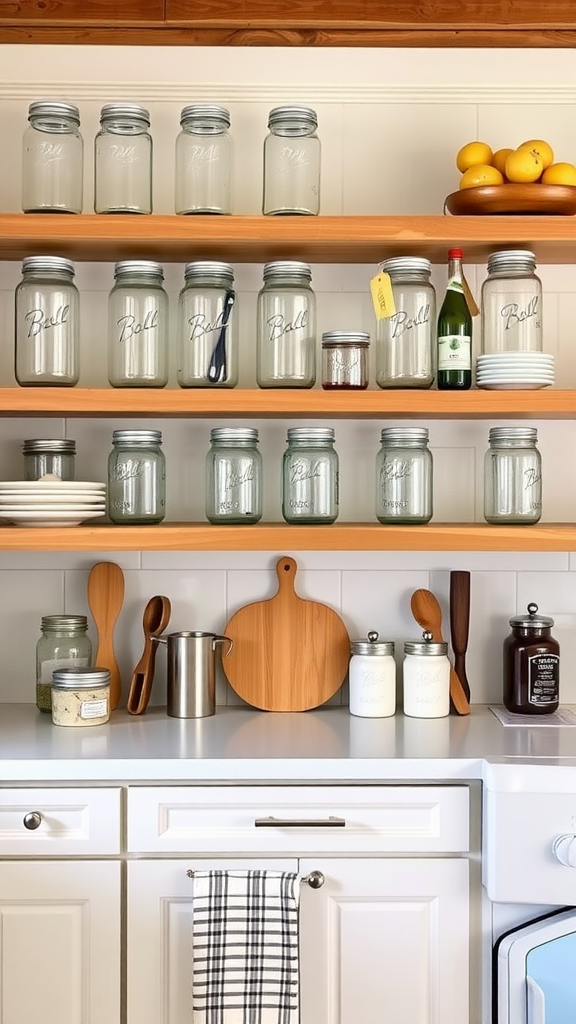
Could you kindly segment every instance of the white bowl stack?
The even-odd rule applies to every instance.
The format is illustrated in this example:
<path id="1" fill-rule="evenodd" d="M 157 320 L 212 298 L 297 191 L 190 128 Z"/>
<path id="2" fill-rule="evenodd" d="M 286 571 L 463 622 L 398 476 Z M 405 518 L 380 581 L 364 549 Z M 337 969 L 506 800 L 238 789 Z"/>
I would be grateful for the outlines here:
<path id="1" fill-rule="evenodd" d="M 477 356 L 476 371 L 476 383 L 479 388 L 490 389 L 537 389 L 554 385 L 554 356 L 539 352 L 508 351 Z"/>
<path id="2" fill-rule="evenodd" d="M 98 482 L 63 481 L 56 477 L 49 476 L 33 481 L 0 481 L 0 518 L 20 526 L 75 526 L 87 520 L 105 515 L 106 511 L 106 484 Z"/>

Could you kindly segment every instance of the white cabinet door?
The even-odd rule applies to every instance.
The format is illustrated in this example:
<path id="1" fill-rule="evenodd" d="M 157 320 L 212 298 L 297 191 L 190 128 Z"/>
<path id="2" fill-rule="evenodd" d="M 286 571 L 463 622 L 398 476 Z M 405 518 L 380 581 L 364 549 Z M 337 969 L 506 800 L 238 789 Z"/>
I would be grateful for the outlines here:
<path id="1" fill-rule="evenodd" d="M 4 1024 L 120 1024 L 120 863 L 99 861 L 34 861 L 12 862 L 0 862 L 0 1021 Z"/>
<path id="2" fill-rule="evenodd" d="M 318 891 L 302 886 L 300 925 L 302 997 L 302 1024 L 465 1024 L 469 1019 L 469 893 L 467 860 L 453 859 L 331 859 L 319 858 L 299 861 L 302 874 L 320 869 L 326 880 Z"/>

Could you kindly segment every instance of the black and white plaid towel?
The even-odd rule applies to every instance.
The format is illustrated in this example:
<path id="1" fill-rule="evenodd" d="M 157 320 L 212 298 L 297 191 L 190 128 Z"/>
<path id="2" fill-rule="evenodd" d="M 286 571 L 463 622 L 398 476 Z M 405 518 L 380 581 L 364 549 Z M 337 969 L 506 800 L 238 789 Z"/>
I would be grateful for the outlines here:
<path id="1" fill-rule="evenodd" d="M 237 871 L 194 871 L 193 880 L 193 1024 L 299 1024 L 298 916 L 300 881 L 296 873 L 259 870 Z"/>

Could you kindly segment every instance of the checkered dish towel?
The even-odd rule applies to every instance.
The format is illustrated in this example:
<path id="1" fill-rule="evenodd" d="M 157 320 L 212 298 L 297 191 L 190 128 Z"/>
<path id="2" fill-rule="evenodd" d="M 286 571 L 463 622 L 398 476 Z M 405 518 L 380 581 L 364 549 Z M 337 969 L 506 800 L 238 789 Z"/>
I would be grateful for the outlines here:
<path id="1" fill-rule="evenodd" d="M 261 870 L 234 871 L 209 870 L 193 872 L 193 982 L 192 986 L 193 1024 L 299 1024 L 298 909 L 300 879 L 296 873 Z"/>

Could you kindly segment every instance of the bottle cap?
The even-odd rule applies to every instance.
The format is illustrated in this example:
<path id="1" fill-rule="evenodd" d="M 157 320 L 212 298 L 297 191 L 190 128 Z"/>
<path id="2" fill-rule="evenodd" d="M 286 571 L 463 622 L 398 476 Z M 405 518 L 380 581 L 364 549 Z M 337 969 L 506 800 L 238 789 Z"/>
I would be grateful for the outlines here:
<path id="1" fill-rule="evenodd" d="M 453 259 L 457 258 L 462 259 L 463 257 L 463 250 L 459 248 L 452 248 L 448 250 L 448 258 Z"/>

